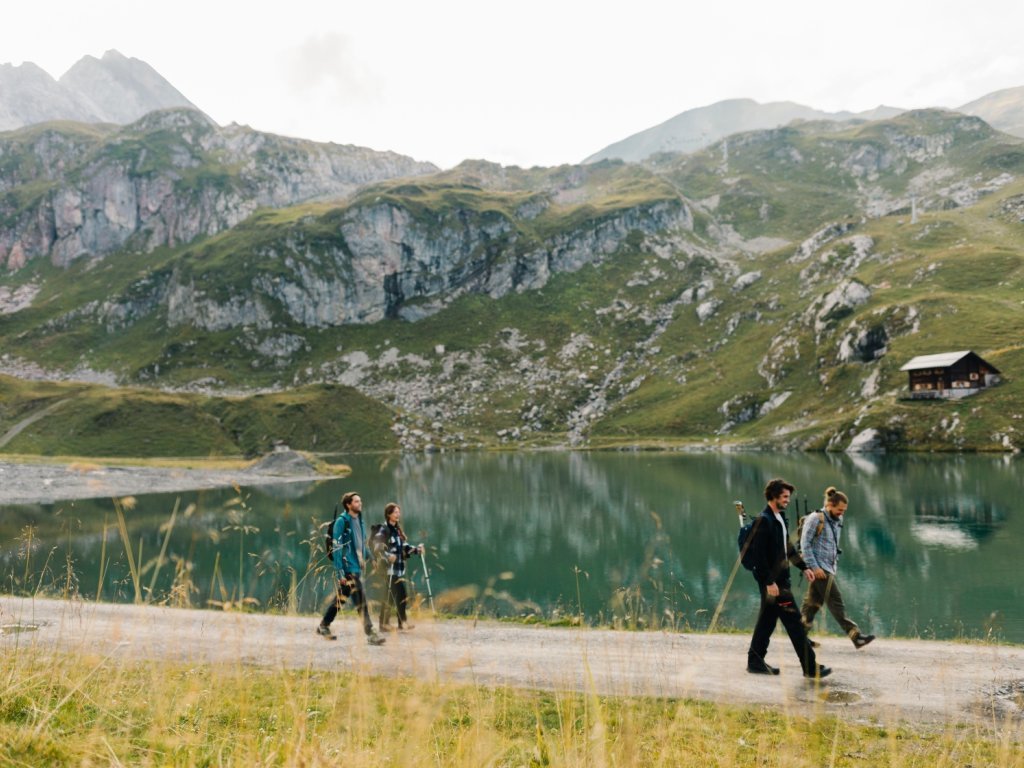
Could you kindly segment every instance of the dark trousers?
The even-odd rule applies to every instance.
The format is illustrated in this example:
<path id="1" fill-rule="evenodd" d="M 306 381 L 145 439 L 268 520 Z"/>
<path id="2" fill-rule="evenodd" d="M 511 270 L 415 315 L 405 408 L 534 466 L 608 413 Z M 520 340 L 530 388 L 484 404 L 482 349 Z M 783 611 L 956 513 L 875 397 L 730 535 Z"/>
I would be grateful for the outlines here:
<path id="1" fill-rule="evenodd" d="M 748 652 L 748 662 L 757 663 L 764 662 L 771 637 L 779 620 L 783 623 L 805 674 L 812 675 L 817 671 L 816 656 L 807 636 L 805 627 L 790 586 L 779 585 L 779 594 L 776 598 L 768 596 L 764 585 L 759 585 L 761 602 L 759 611 Z"/>
<path id="2" fill-rule="evenodd" d="M 390 616 L 392 608 L 397 612 L 398 624 L 400 628 L 407 622 L 406 611 L 408 599 L 406 581 L 404 575 L 386 575 L 387 581 L 388 593 L 381 605 L 380 624 L 382 628 L 390 622 Z"/>
<path id="3" fill-rule="evenodd" d="M 826 573 L 826 579 L 817 579 L 809 584 L 801 609 L 804 624 L 808 627 L 812 624 L 817 613 L 823 605 L 827 605 L 829 611 L 848 636 L 853 639 L 861 635 L 858 625 L 846 615 L 846 610 L 837 580 L 833 574 Z"/>
<path id="4" fill-rule="evenodd" d="M 329 626 L 335 618 L 340 607 L 350 598 L 353 602 L 354 606 L 362 615 L 365 633 L 369 635 L 373 633 L 373 628 L 370 616 L 364 586 L 359 574 L 351 574 L 347 577 L 339 575 L 337 583 L 336 598 L 332 600 L 325 613 L 322 620 L 323 626 Z"/>

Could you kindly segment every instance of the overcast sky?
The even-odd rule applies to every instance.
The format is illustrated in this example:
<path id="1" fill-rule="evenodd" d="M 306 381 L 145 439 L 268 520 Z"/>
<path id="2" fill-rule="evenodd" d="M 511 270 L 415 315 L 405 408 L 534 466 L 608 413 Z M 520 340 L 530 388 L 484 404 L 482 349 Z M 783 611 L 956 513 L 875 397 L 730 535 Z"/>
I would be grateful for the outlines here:
<path id="1" fill-rule="evenodd" d="M 787 100 L 830 111 L 858 111 L 884 104 L 908 108 L 932 106 L 955 107 L 995 90 L 1024 85 L 1024 3 L 986 0 L 862 0 L 857 4 L 810 0 L 692 2 L 637 0 L 609 3 L 602 0 L 293 0 L 289 2 L 214 0 L 147 3 L 106 0 L 35 0 L 5 7 L 0 32 L 0 62 L 32 61 L 57 78 L 83 55 L 101 56 L 109 48 L 146 61 L 219 124 L 236 122 L 275 133 L 396 151 L 449 168 L 467 157 L 527 166 L 577 162 L 611 143 L 691 109 L 728 98 L 749 97 L 762 102 Z"/>

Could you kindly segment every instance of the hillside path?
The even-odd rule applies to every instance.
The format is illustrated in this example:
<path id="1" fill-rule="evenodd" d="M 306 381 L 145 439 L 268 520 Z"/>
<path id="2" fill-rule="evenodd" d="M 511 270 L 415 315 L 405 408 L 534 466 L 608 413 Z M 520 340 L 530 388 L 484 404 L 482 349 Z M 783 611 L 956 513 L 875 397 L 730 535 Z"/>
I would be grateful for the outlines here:
<path id="1" fill-rule="evenodd" d="M 413 632 L 390 635 L 384 647 L 368 647 L 350 610 L 343 613 L 335 625 L 339 641 L 326 641 L 315 634 L 316 618 L 0 596 L 0 654 L 30 645 L 49 653 L 85 654 L 88 659 L 172 660 L 188 664 L 235 662 L 271 669 L 326 669 L 511 687 L 588 691 L 621 696 L 681 697 L 746 705 L 767 705 L 803 715 L 828 714 L 870 722 L 943 724 L 976 721 L 1020 731 L 1024 723 L 1024 647 L 883 638 L 857 652 L 846 638 L 821 636 L 820 660 L 834 668 L 834 674 L 819 685 L 803 678 L 787 638 L 777 631 L 768 659 L 783 668 L 780 677 L 769 677 L 745 673 L 746 635 L 635 632 L 515 625 L 501 622 L 420 618 Z"/>
<path id="2" fill-rule="evenodd" d="M 59 408 L 69 401 L 68 399 L 63 399 L 49 405 L 31 414 L 17 423 L 4 434 L 0 438 L 0 448 L 2 448 L 27 427 L 43 418 Z"/>

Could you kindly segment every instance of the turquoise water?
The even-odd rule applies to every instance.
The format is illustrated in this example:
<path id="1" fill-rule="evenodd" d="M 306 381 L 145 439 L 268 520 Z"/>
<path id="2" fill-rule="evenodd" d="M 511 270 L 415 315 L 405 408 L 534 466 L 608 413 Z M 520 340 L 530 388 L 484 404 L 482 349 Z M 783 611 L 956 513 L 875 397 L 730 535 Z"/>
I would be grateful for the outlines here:
<path id="1" fill-rule="evenodd" d="M 769 477 L 780 475 L 796 485 L 799 504 L 818 505 L 824 487 L 834 484 L 850 496 L 839 575 L 850 614 L 868 632 L 942 638 L 989 636 L 1024 643 L 1020 583 L 1016 577 L 1024 524 L 1016 505 L 1021 493 L 1021 460 L 1006 456 L 898 456 L 857 458 L 800 454 L 550 453 L 338 457 L 354 467 L 350 478 L 320 483 L 172 494 L 140 495 L 123 517 L 139 578 L 133 578 L 115 507 L 110 499 L 73 500 L 52 505 L 0 507 L 0 572 L 4 591 L 62 593 L 113 601 L 142 600 L 215 607 L 242 603 L 254 610 L 318 610 L 328 592 L 328 569 L 314 525 L 328 517 L 341 493 L 354 488 L 364 497 L 367 523 L 378 521 L 388 500 L 400 502 L 411 541 L 427 543 L 431 591 L 438 605 L 452 612 L 551 618 L 582 616 L 588 622 L 704 629 L 720 606 L 720 625 L 742 629 L 752 626 L 757 602 L 752 577 L 740 568 L 731 582 L 736 556 L 734 499 L 743 500 L 752 513 L 763 507 L 762 486 Z M 410 570 L 419 597 L 428 594 L 421 563 Z"/>

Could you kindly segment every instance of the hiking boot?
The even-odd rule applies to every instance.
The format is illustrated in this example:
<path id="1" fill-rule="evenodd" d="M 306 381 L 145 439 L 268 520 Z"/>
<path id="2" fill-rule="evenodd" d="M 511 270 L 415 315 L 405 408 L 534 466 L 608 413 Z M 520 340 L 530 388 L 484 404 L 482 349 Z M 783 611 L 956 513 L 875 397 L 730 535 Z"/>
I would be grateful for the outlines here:
<path id="1" fill-rule="evenodd" d="M 381 646 L 386 642 L 385 638 L 376 633 L 372 633 L 367 636 L 367 644 L 374 646 Z"/>
<path id="2" fill-rule="evenodd" d="M 821 644 L 817 641 L 810 638 L 808 638 L 808 642 L 812 648 L 819 648 Z"/>
<path id="3" fill-rule="evenodd" d="M 804 677 L 815 679 L 822 679 L 828 676 L 832 673 L 832 669 L 824 665 L 817 665 L 816 669 L 810 672 L 806 671 L 804 673 Z"/>
<path id="4" fill-rule="evenodd" d="M 870 643 L 875 639 L 875 635 L 858 635 L 851 639 L 853 643 L 858 650 Z"/>
<path id="5" fill-rule="evenodd" d="M 407 623 L 398 626 L 398 631 L 405 632 L 414 629 L 414 625 Z"/>
<path id="6" fill-rule="evenodd" d="M 317 630 L 316 629 L 317 634 L 323 637 L 327 640 L 336 640 L 337 636 L 333 633 L 329 626 L 322 624 L 322 623 L 318 625 Z"/>
<path id="7" fill-rule="evenodd" d="M 394 632 L 396 628 L 389 624 L 379 624 L 379 630 L 381 633 L 390 632 Z M 401 625 L 397 629 L 402 629 Z"/>
<path id="8" fill-rule="evenodd" d="M 748 661 L 747 668 L 747 672 L 754 674 L 777 675 L 781 674 L 779 668 L 771 666 L 765 662 L 756 662 Z"/>

